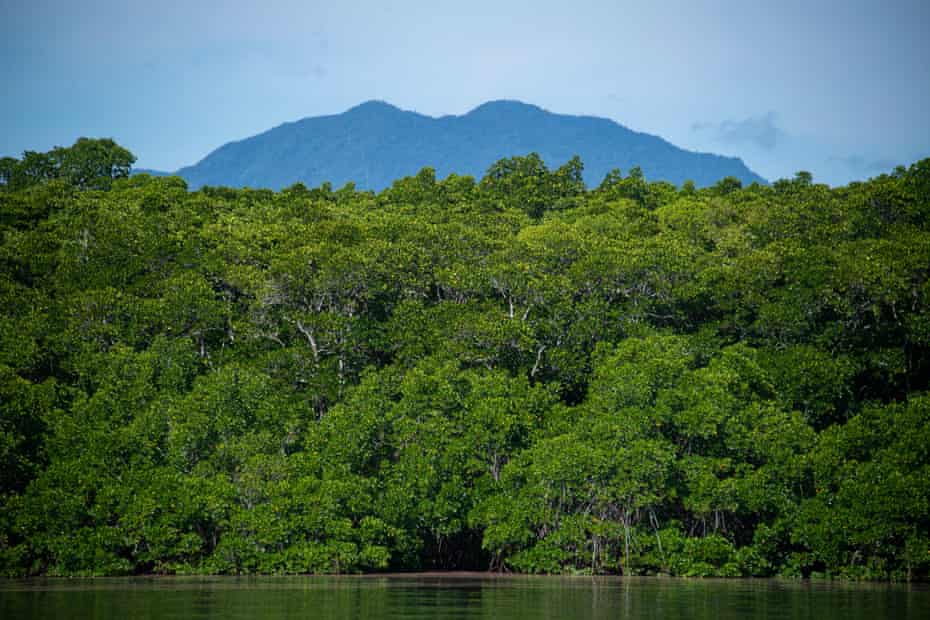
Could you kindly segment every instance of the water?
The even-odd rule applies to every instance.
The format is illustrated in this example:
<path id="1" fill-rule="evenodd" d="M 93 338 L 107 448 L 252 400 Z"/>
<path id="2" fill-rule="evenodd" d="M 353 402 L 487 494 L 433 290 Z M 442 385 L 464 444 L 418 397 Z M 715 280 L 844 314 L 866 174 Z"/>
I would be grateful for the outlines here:
<path id="1" fill-rule="evenodd" d="M 879 585 L 768 580 L 690 580 L 647 578 L 532 577 L 472 574 L 345 577 L 176 578 L 0 581 L 0 616 L 3 620 L 51 618 L 131 618 L 135 620 L 178 618 L 265 618 L 463 619 L 480 618 L 500 620 L 561 618 L 700 619 L 725 620 L 755 618 L 808 618 L 820 620 L 866 620 L 930 618 L 930 587 L 923 585 Z"/>

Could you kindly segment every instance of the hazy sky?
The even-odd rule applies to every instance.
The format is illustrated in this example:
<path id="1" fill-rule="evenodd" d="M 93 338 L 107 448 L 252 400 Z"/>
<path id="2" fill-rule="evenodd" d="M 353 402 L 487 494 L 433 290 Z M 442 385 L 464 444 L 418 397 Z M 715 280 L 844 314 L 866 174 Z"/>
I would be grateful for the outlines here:
<path id="1" fill-rule="evenodd" d="M 519 99 L 556 112 L 606 116 L 638 131 L 657 134 L 682 147 L 741 156 L 752 169 L 773 180 L 807 168 L 819 180 L 834 183 L 870 176 L 930 155 L 930 0 L 683 1 L 455 1 L 218 1 L 0 0 L 0 156 L 70 144 L 79 136 L 112 137 L 138 155 L 137 166 L 171 170 L 196 161 L 220 145 L 302 117 L 338 113 L 364 100 L 379 99 L 429 115 L 462 114 L 488 99 Z"/>

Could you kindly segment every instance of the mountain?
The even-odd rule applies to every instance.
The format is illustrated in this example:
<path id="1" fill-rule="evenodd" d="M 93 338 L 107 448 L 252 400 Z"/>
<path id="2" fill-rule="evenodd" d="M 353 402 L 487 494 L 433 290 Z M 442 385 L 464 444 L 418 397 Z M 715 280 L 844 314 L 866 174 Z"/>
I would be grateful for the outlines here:
<path id="1" fill-rule="evenodd" d="M 432 117 L 400 109 L 385 102 L 369 101 L 340 114 L 307 118 L 279 126 L 258 135 L 224 145 L 194 165 L 176 171 L 194 188 L 206 185 L 281 189 L 298 181 L 312 187 L 329 180 L 336 188 L 352 180 L 361 189 L 381 190 L 396 180 L 431 165 L 440 179 L 453 172 L 481 178 L 491 164 L 502 158 L 537 152 L 552 169 L 579 154 L 585 166 L 584 176 L 588 185 L 597 185 L 613 167 L 626 172 L 634 166 L 640 166 L 648 180 L 665 180 L 679 184 L 691 178 L 698 186 L 708 186 L 729 175 L 748 183 L 765 181 L 737 158 L 683 150 L 657 136 L 636 132 L 606 118 L 555 114 L 532 105 L 514 101 L 494 101 L 483 104 L 464 115 Z"/>

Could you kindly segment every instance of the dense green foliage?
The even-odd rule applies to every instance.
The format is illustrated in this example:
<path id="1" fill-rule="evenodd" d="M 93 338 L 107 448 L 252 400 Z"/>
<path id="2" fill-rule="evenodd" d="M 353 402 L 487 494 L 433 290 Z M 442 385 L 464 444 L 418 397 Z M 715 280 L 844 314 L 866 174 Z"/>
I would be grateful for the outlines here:
<path id="1" fill-rule="evenodd" d="M 61 179 L 78 188 L 107 189 L 115 178 L 127 178 L 135 158 L 130 152 L 110 139 L 99 139 L 79 138 L 72 147 L 57 147 L 46 153 L 26 151 L 20 160 L 9 157 L 0 158 L 0 185 L 4 185 L 9 189 L 21 189 L 54 179 Z"/>
<path id="2" fill-rule="evenodd" d="M 481 182 L 453 175 L 439 182 L 429 168 L 378 193 L 297 185 L 278 193 L 218 188 L 189 192 L 181 178 L 141 176 L 89 183 L 81 175 L 57 174 L 0 187 L 0 569 L 8 574 L 331 572 L 410 568 L 494 568 L 517 571 L 700 575 L 838 575 L 857 578 L 925 578 L 930 564 L 930 159 L 842 189 L 816 185 L 806 173 L 768 187 L 726 179 L 708 189 L 647 182 L 639 172 L 610 174 L 596 190 L 585 189 L 578 159 L 550 172 L 535 156 L 500 161 Z"/>

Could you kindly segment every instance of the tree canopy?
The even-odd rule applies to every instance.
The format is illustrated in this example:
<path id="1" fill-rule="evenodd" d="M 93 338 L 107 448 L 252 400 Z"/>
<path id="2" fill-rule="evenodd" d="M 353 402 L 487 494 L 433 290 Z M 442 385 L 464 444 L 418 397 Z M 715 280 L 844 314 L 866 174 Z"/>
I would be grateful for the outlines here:
<path id="1" fill-rule="evenodd" d="M 8 189 L 21 189 L 55 179 L 60 179 L 79 189 L 108 189 L 114 179 L 127 178 L 136 159 L 132 153 L 119 145 L 111 139 L 94 139 L 81 137 L 70 147 L 56 147 L 45 153 L 25 151 L 21 159 L 7 157 L 0 159 L 0 184 Z"/>
<path id="2" fill-rule="evenodd" d="M 8 575 L 100 575 L 154 573 L 327 573 L 419 568 L 489 568 L 536 573 L 833 576 L 880 579 L 926 579 L 930 565 L 930 159 L 844 188 L 816 184 L 808 173 L 767 186 L 724 180 L 706 189 L 649 182 L 639 170 L 614 171 L 594 190 L 583 186 L 580 159 L 550 171 L 537 155 L 501 160 L 480 180 L 423 170 L 378 193 L 297 185 L 280 192 L 209 187 L 191 193 L 179 177 L 127 176 L 133 156 L 111 141 L 81 140 L 72 147 L 0 161 L 0 571 Z"/>

